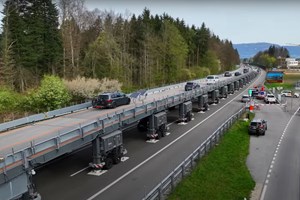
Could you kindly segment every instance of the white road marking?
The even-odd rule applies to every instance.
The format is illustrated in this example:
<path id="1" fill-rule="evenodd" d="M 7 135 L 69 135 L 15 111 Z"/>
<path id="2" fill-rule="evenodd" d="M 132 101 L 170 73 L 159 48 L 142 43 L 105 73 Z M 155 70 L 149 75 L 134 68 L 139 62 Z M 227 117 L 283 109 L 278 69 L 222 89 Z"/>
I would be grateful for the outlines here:
<path id="1" fill-rule="evenodd" d="M 86 200 L 92 200 L 96 198 L 99 195 L 104 192 L 111 187 L 120 181 L 127 176 L 140 167 L 153 158 L 159 154 L 172 145 L 190 132 L 206 121 L 221 110 L 236 99 L 242 95 L 242 94 L 243 93 L 239 94 L 227 103 L 221 107 L 213 113 L 203 120 L 181 135 L 170 143 L 164 147 L 148 158 L 130 170 L 108 185 L 90 197 Z M 250 88 L 252 84 L 246 88 L 248 89 Z"/>
<path id="2" fill-rule="evenodd" d="M 72 177 L 76 175 L 89 168 L 89 167 L 90 166 L 86 167 L 70 175 L 70 177 Z"/>

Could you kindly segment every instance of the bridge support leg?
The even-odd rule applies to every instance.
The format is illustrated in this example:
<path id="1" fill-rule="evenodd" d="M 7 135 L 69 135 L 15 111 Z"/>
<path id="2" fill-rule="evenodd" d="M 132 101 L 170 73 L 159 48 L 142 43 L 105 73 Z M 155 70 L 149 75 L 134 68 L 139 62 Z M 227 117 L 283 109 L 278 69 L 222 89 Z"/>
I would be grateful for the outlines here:
<path id="1" fill-rule="evenodd" d="M 101 170 L 103 166 L 103 164 L 101 160 L 101 158 L 100 137 L 97 136 L 92 142 L 92 152 L 93 162 L 91 163 L 90 164 L 91 167 L 97 170 Z"/>
<path id="2" fill-rule="evenodd" d="M 192 120 L 192 102 L 190 101 L 186 102 L 185 102 L 179 105 L 179 117 L 178 122 L 181 124 L 185 124 L 185 122 L 188 122 Z"/>
<path id="3" fill-rule="evenodd" d="M 200 112 L 204 113 L 203 112 L 208 110 L 208 95 L 206 94 L 204 95 L 202 95 L 197 98 L 197 103 L 199 111 Z"/>
<path id="4" fill-rule="evenodd" d="M 153 140 L 158 139 L 162 137 L 166 136 L 167 133 L 166 132 L 168 128 L 167 127 L 167 115 L 165 111 L 159 113 L 153 114 L 150 116 L 149 117 L 149 126 L 147 136 L 148 139 Z"/>

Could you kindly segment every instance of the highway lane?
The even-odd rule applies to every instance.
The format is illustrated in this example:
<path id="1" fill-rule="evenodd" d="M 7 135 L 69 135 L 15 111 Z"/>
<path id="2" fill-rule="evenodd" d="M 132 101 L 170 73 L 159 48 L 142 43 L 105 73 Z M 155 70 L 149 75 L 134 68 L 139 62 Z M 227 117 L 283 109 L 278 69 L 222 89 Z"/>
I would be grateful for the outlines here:
<path id="1" fill-rule="evenodd" d="M 55 162 L 39 170 L 35 178 L 38 191 L 42 194 L 43 199 L 85 199 L 91 196 L 108 185 L 114 180 L 116 180 L 143 161 L 156 153 L 171 142 L 212 113 L 226 102 L 222 100 L 222 103 L 216 106 L 211 106 L 211 110 L 204 114 L 196 114 L 194 121 L 190 122 L 188 126 L 179 126 L 175 124 L 170 126 L 171 135 L 161 140 L 155 144 L 149 144 L 144 142 L 144 136 L 136 131 L 130 131 L 130 134 L 125 134 L 124 140 L 130 159 L 125 162 L 115 166 L 111 170 L 100 176 L 90 176 L 86 174 L 88 169 L 72 177 L 69 176 L 77 171 L 86 167 L 87 163 L 91 161 L 91 150 L 89 149 L 73 154 L 58 162 Z M 177 165 L 203 141 L 224 121 L 243 104 L 232 102 L 205 122 L 198 127 L 191 131 L 183 138 L 156 156 L 152 160 L 139 168 L 127 176 L 113 187 L 101 194 L 101 199 L 119 199 L 121 195 L 125 199 L 138 199 L 153 188 L 161 178 L 165 177 L 175 165 Z M 177 113 L 175 115 L 169 115 L 171 119 L 176 119 Z M 236 95 L 229 97 L 230 100 Z"/>
<path id="2" fill-rule="evenodd" d="M 268 129 L 265 136 L 261 136 L 257 137 L 255 136 L 251 136 L 250 141 L 250 146 L 249 155 L 247 159 L 247 165 L 249 169 L 252 176 L 256 183 L 256 191 L 254 194 L 257 196 L 252 200 L 257 200 L 259 197 L 263 187 L 266 178 L 268 173 L 269 167 L 272 161 L 273 156 L 277 145 L 285 126 L 290 118 L 290 113 L 284 112 L 282 107 L 278 104 L 265 104 L 264 106 L 260 106 L 260 110 L 256 110 L 255 113 L 256 114 L 255 118 L 260 118 L 266 120 L 268 125 Z"/>
<path id="3" fill-rule="evenodd" d="M 261 200 L 281 200 L 283 199 L 296 200 L 300 199 L 300 158 L 299 154 L 300 150 L 300 115 L 297 114 L 292 117 L 290 122 L 285 128 L 279 141 L 277 145 L 277 153 L 273 157 L 274 163 L 271 163 L 269 175 L 266 179 L 263 192 L 262 193 Z"/>

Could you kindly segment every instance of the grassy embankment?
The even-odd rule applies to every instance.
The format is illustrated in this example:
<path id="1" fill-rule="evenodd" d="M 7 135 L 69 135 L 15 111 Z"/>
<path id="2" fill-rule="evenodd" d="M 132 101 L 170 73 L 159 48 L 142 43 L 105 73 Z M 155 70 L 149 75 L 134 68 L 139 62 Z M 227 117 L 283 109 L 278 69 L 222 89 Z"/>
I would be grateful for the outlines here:
<path id="1" fill-rule="evenodd" d="M 246 159 L 248 155 L 250 139 L 247 133 L 247 129 L 249 122 L 245 122 L 239 119 L 224 136 L 220 144 L 213 149 L 200 161 L 191 174 L 179 183 L 168 199 L 173 200 L 231 200 L 248 198 L 255 185 L 255 184 L 246 165 Z"/>
<path id="2" fill-rule="evenodd" d="M 286 89 L 293 90 L 295 86 L 295 83 L 300 80 L 300 74 L 298 73 L 292 74 L 294 73 L 288 73 L 290 74 L 285 74 L 284 77 L 284 82 L 282 83 L 265 83 L 266 87 L 270 88 L 275 87 L 283 87 L 283 89 Z"/>

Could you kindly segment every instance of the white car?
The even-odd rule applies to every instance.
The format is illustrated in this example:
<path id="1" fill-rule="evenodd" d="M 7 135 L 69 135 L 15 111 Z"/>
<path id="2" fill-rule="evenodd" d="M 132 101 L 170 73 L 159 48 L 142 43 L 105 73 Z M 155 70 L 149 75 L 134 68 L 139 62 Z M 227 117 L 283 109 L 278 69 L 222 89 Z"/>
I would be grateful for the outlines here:
<path id="1" fill-rule="evenodd" d="M 219 77 L 216 75 L 209 75 L 208 77 L 207 75 L 206 81 L 207 85 L 215 84 L 215 83 L 219 82 Z"/>
<path id="2" fill-rule="evenodd" d="M 292 97 L 299 98 L 300 94 L 299 96 L 299 93 L 295 92 L 296 93 L 292 93 L 292 91 L 288 90 L 284 90 L 281 92 L 281 96 L 286 97 Z"/>
<path id="3" fill-rule="evenodd" d="M 265 102 L 268 103 L 276 103 L 276 97 L 272 94 L 267 94 L 265 98 L 264 99 Z"/>

